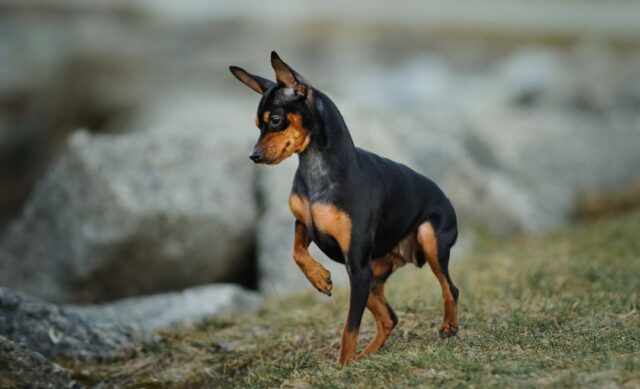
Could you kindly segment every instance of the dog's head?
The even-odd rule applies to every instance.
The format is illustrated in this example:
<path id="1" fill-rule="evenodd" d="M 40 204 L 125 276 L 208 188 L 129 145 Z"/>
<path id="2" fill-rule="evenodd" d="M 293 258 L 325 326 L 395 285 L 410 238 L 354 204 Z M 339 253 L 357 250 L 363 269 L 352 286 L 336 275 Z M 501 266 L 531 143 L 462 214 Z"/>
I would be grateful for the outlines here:
<path id="1" fill-rule="evenodd" d="M 261 130 L 258 140 L 249 158 L 256 163 L 275 164 L 279 163 L 294 153 L 303 153 L 311 141 L 313 124 L 312 106 L 313 90 L 306 80 L 284 62 L 280 58 L 274 50 L 271 54 L 271 62 L 275 72 L 277 82 L 253 75 L 238 67 L 231 66 L 230 71 L 240 81 L 258 93 L 262 95 L 258 108 L 256 120 L 256 126 Z"/>

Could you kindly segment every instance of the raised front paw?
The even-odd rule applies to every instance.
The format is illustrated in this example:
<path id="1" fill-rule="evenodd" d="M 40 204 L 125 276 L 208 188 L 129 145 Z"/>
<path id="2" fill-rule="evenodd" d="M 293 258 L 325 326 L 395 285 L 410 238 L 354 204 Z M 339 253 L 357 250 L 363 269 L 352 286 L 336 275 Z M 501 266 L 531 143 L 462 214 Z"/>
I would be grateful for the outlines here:
<path id="1" fill-rule="evenodd" d="M 331 274 L 330 272 L 320 265 L 316 266 L 308 273 L 307 272 L 307 277 L 314 287 L 319 291 L 327 296 L 331 296 L 332 285 Z"/>

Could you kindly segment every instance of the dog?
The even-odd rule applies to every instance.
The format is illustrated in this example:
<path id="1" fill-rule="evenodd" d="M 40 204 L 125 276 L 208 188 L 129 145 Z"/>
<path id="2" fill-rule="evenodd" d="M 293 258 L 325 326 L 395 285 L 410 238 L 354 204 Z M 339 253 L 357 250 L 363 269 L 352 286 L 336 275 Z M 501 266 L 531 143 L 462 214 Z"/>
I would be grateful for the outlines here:
<path id="1" fill-rule="evenodd" d="M 293 259 L 310 282 L 318 291 L 330 296 L 332 288 L 331 273 L 310 255 L 308 249 L 312 241 L 330 258 L 345 265 L 351 287 L 347 316 L 343 328 L 338 362 L 341 367 L 356 360 L 357 338 L 365 306 L 373 313 L 377 328 L 375 336 L 360 355 L 365 356 L 375 352 L 383 345 L 399 320 L 384 296 L 384 283 L 396 269 L 410 262 L 421 268 L 427 262 L 441 286 L 444 305 L 444 319 L 439 331 L 442 337 L 454 336 L 458 333 L 457 305 L 459 293 L 450 276 L 448 266 L 451 249 L 457 238 L 457 220 L 453 206 L 441 189 L 431 180 L 403 165 L 356 147 L 340 112 L 330 98 L 314 87 L 280 58 L 275 51 L 270 55 L 277 82 L 251 74 L 236 66 L 228 68 L 237 79 L 261 95 L 255 122 L 260 131 L 259 138 L 249 157 L 254 163 L 275 165 L 297 152 L 299 160 L 289 199 L 289 207 L 295 219 L 293 253 Z"/>

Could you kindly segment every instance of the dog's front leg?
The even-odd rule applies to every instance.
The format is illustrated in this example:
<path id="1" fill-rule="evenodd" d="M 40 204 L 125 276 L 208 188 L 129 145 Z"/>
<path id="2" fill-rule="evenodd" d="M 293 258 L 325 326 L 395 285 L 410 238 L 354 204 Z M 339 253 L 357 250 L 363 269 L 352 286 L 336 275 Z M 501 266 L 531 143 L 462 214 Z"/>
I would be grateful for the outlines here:
<path id="1" fill-rule="evenodd" d="M 362 318 L 367 302 L 369 295 L 372 276 L 372 272 L 369 263 L 370 250 L 367 248 L 356 247 L 351 249 L 346 259 L 346 266 L 350 281 L 351 288 L 349 304 L 347 315 L 344 325 L 342 334 L 340 355 L 338 362 L 341 367 L 351 363 L 355 360 L 358 334 Z"/>
<path id="2" fill-rule="evenodd" d="M 293 257 L 296 263 L 307 278 L 315 288 L 326 295 L 331 296 L 332 284 L 331 277 L 331 273 L 312 257 L 310 255 L 308 250 L 311 240 L 308 235 L 307 228 L 302 222 L 296 220 L 295 227 L 295 233 L 293 249 Z"/>
<path id="3" fill-rule="evenodd" d="M 355 360 L 358 332 L 365 307 L 368 299 L 372 276 L 372 271 L 370 267 L 371 244 L 366 231 L 353 230 L 352 215 L 332 204 L 324 203 L 316 203 L 311 206 L 311 212 L 315 226 L 321 231 L 333 237 L 339 246 L 345 258 L 345 262 L 351 285 L 351 291 L 348 311 L 343 330 L 341 344 L 341 349 L 338 363 L 343 366 Z M 360 216 L 358 225 L 368 226 L 369 222 Z"/>

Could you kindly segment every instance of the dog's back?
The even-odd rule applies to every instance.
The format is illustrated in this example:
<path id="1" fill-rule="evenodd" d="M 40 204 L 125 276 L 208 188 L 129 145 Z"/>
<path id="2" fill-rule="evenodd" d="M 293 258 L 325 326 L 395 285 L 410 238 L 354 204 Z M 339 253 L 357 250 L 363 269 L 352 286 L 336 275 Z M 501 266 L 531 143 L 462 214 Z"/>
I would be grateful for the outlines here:
<path id="1" fill-rule="evenodd" d="M 363 149 L 357 148 L 359 165 L 363 175 L 364 185 L 369 193 L 365 201 L 371 201 L 370 207 L 373 212 L 372 221 L 375 225 L 375 232 L 373 256 L 382 256 L 389 252 L 403 239 L 416 230 L 418 226 L 427 220 L 431 222 L 437 232 L 443 229 L 456 230 L 457 237 L 457 222 L 455 212 L 449 200 L 436 183 L 406 166 Z"/>

